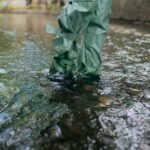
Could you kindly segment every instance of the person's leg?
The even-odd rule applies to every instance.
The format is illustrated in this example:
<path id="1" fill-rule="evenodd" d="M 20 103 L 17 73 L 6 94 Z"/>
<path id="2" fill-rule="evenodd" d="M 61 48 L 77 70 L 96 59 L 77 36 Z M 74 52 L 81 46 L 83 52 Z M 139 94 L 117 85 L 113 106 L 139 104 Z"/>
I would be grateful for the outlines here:
<path id="1" fill-rule="evenodd" d="M 59 33 L 56 37 L 53 43 L 55 50 L 56 48 L 57 54 L 54 58 L 54 62 L 50 70 L 50 73 L 57 72 L 59 72 L 67 74 L 71 72 L 75 72 L 77 68 L 77 63 L 76 63 L 78 55 L 78 52 L 76 44 L 77 39 L 79 39 L 80 33 L 81 35 L 88 25 L 91 19 L 93 11 L 94 11 L 96 7 L 95 2 L 96 0 L 91 0 L 87 1 L 83 0 L 72 0 L 67 4 L 61 12 L 58 20 L 60 28 L 60 32 Z"/>
<path id="2" fill-rule="evenodd" d="M 97 0 L 97 7 L 95 13 L 93 13 L 93 16 L 88 26 L 84 32 L 84 35 L 81 48 L 80 51 L 80 56 L 78 60 L 80 67 L 79 73 L 80 72 L 81 72 L 81 76 L 91 76 L 100 75 L 101 57 L 101 55 L 100 55 L 103 45 L 108 27 L 109 19 L 111 11 L 112 0 Z"/>

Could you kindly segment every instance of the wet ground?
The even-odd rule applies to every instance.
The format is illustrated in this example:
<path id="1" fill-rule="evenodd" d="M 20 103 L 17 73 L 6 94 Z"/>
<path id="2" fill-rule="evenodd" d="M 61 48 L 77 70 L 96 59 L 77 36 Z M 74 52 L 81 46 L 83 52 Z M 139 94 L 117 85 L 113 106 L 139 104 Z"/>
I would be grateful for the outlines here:
<path id="1" fill-rule="evenodd" d="M 103 60 L 101 81 L 92 83 L 82 82 L 69 86 L 51 82 L 47 78 L 48 71 L 52 60 L 52 57 L 55 53 L 49 42 L 52 37 L 43 32 L 43 28 L 46 23 L 50 21 L 51 23 L 56 24 L 54 16 L 8 15 L 0 15 L 0 149 L 36 150 L 109 150 L 113 149 L 122 150 L 150 150 L 150 26 L 135 24 L 137 25 L 121 24 L 112 24 L 109 31 L 102 55 Z"/>

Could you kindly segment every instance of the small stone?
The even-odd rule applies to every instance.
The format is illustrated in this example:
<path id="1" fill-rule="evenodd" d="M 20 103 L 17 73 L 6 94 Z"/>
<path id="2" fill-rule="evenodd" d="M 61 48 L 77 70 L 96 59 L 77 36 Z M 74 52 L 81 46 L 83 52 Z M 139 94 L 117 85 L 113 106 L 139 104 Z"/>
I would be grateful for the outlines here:
<path id="1" fill-rule="evenodd" d="M 110 87 L 106 87 L 102 92 L 101 90 L 101 94 L 105 94 L 106 95 L 111 93 L 112 92 L 112 88 Z"/>
<path id="2" fill-rule="evenodd" d="M 111 103 L 111 102 L 108 97 L 104 96 L 100 97 L 98 102 L 101 107 L 105 107 L 110 105 Z"/>
<path id="3" fill-rule="evenodd" d="M 46 69 L 42 70 L 42 72 L 46 77 L 49 73 L 49 69 L 48 68 L 44 68 Z"/>
<path id="4" fill-rule="evenodd" d="M 10 134 L 12 136 L 16 135 L 15 134 L 15 131 L 11 131 Z"/>
<path id="5" fill-rule="evenodd" d="M 1 112 L 0 115 L 0 123 L 4 122 L 9 119 L 9 114 L 5 113 L 6 112 Z"/>
<path id="6" fill-rule="evenodd" d="M 26 147 L 25 150 L 30 150 L 30 147 Z"/>
<path id="7" fill-rule="evenodd" d="M 4 69 L 0 68 L 0 74 L 4 74 L 8 72 Z"/>
<path id="8" fill-rule="evenodd" d="M 6 90 L 5 89 L 4 83 L 0 82 L 0 91 Z"/>
<path id="9" fill-rule="evenodd" d="M 144 90 L 143 95 L 145 99 L 150 100 L 150 90 L 149 89 L 145 89 L 147 90 Z"/>
<path id="10" fill-rule="evenodd" d="M 92 92 L 95 88 L 95 86 L 93 85 L 85 85 L 84 87 L 85 91 L 90 92 Z"/>

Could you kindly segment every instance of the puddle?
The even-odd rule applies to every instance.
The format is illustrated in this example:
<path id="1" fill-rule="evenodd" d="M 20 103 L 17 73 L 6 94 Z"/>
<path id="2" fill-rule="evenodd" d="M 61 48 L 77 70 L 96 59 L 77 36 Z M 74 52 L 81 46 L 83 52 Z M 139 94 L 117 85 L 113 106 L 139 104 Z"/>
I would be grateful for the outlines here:
<path id="1" fill-rule="evenodd" d="M 70 150 L 75 149 L 96 150 L 94 149 L 105 150 L 116 149 L 121 150 L 128 149 L 135 150 L 139 149 L 150 150 L 149 144 L 150 114 L 150 92 L 149 88 L 150 82 L 150 47 L 149 36 L 150 34 L 148 28 L 144 26 L 111 24 L 102 55 L 103 63 L 101 81 L 90 83 L 82 82 L 69 86 L 50 82 L 47 77 L 52 59 L 55 53 L 50 44 L 51 37 L 44 32 L 44 27 L 46 23 L 50 22 L 56 26 L 55 16 L 19 15 L 0 15 L 0 105 L 0 149 L 13 149 L 28 150 L 33 149 Z M 9 31 L 16 34 L 7 34 L 2 31 Z"/>

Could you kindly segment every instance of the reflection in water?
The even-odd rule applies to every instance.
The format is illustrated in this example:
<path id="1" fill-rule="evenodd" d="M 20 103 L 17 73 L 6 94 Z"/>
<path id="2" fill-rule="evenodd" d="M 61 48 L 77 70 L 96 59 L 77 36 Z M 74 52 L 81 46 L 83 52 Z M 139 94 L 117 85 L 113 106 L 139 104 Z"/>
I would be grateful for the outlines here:
<path id="1" fill-rule="evenodd" d="M 44 30 L 43 30 L 45 25 L 50 22 L 51 24 L 56 25 L 55 16 L 51 16 L 35 15 L 26 15 L 22 14 L 16 15 L 11 15 L 4 14 L 0 15 L 0 27 L 2 27 L 2 29 L 7 30 L 22 32 L 33 33 L 39 33 L 37 34 L 44 32 Z"/>
<path id="2" fill-rule="evenodd" d="M 48 80 L 47 76 L 52 56 L 55 54 L 50 45 L 50 36 L 44 33 L 43 29 L 45 24 L 50 21 L 51 23 L 56 24 L 54 17 L 48 16 L 24 15 L 0 15 L 0 149 L 50 149 L 54 150 L 87 149 L 93 150 L 98 149 L 117 149 L 121 150 L 128 149 L 142 149 L 146 150 L 150 148 L 149 145 L 150 111 L 149 113 L 150 105 L 149 101 L 150 93 L 149 85 L 150 75 L 150 35 L 146 27 L 112 24 L 104 47 L 103 56 L 102 76 L 100 82 L 87 82 L 81 81 L 72 85 L 68 85 L 51 82 Z"/>

